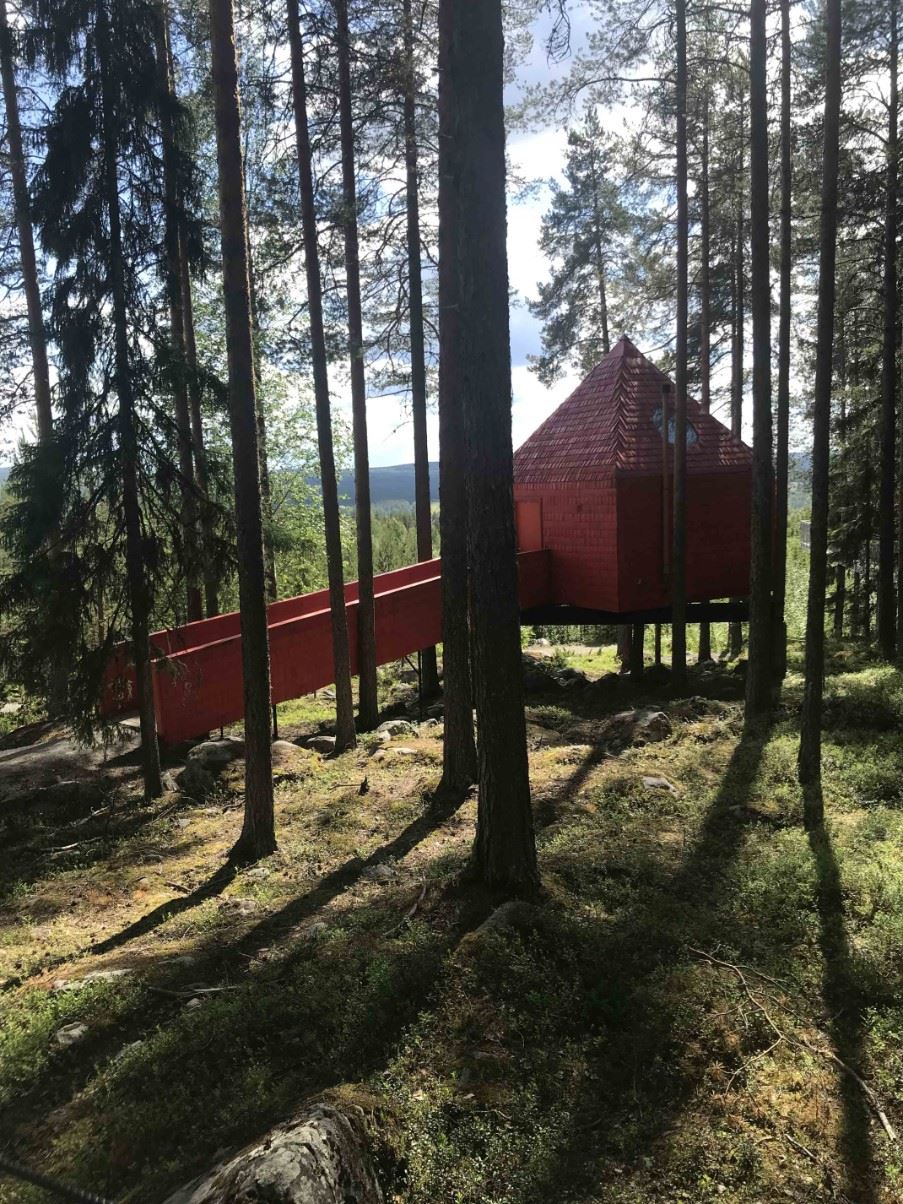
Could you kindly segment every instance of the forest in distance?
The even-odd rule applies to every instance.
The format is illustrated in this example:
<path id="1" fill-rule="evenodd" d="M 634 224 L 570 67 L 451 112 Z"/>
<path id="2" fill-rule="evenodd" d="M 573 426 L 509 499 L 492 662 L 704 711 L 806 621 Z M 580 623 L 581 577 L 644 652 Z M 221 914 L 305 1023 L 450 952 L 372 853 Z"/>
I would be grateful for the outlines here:
<path id="1" fill-rule="evenodd" d="M 0 0 L 0 1204 L 66 1199 L 99 1204 L 428 1204 L 900 1203 L 903 1184 L 903 349 L 901 335 L 900 0 Z"/>

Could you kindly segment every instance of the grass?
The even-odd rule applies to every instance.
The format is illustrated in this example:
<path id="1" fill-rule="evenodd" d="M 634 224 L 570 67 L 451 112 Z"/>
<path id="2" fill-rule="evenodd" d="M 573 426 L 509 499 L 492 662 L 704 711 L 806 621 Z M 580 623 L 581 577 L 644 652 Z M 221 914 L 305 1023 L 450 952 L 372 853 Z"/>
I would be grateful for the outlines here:
<path id="1" fill-rule="evenodd" d="M 461 883 L 476 816 L 474 800 L 438 812 L 428 801 L 442 757 L 435 728 L 399 742 L 417 753 L 372 758 L 365 747 L 331 762 L 301 751 L 276 786 L 280 849 L 259 868 L 224 876 L 222 859 L 241 822 L 236 769 L 202 805 L 170 798 L 149 809 L 122 797 L 104 826 L 48 815 L 6 816 L 0 980 L 0 1127 L 20 1157 L 120 1200 L 156 1201 L 210 1163 L 216 1151 L 259 1134 L 317 1094 L 360 1103 L 370 1119 L 387 1199 L 418 1204 L 529 1204 L 554 1198 L 567 1204 L 793 1200 L 889 1204 L 903 1199 L 903 1157 L 850 1070 L 866 1083 L 898 1130 L 903 1129 L 903 803 L 900 784 L 903 676 L 848 647 L 836 647 L 827 683 L 824 785 L 828 823 L 823 840 L 806 836 L 794 774 L 801 679 L 792 673 L 770 731 L 743 739 L 733 674 L 691 704 L 621 685 L 605 704 L 589 690 L 531 700 L 529 718 L 565 742 L 532 742 L 531 771 L 544 895 L 525 926 L 480 928 L 494 902 Z M 603 747 L 610 714 L 640 700 L 668 710 L 674 731 L 668 740 L 607 757 Z M 328 718 L 328 699 L 281 708 L 285 733 L 314 729 Z M 112 967 L 132 972 L 67 991 L 53 984 Z M 40 1193 L 0 1178 L 0 1202 L 38 1201 Z M 75 1020 L 88 1026 L 82 1042 L 61 1050 L 53 1034 Z M 393 870 L 385 885 L 371 871 L 380 861 Z M 63 854 L 50 851 L 85 836 L 90 842 Z"/>

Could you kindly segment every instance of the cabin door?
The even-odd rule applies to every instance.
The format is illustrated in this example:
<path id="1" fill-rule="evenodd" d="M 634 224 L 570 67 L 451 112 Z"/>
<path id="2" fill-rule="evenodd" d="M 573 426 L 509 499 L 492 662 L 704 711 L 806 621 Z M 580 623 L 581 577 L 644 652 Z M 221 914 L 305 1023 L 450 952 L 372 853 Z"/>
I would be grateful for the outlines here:
<path id="1" fill-rule="evenodd" d="M 541 550 L 543 546 L 542 527 L 542 504 L 540 500 L 516 501 L 516 515 L 517 543 L 518 551 L 523 552 Z"/>

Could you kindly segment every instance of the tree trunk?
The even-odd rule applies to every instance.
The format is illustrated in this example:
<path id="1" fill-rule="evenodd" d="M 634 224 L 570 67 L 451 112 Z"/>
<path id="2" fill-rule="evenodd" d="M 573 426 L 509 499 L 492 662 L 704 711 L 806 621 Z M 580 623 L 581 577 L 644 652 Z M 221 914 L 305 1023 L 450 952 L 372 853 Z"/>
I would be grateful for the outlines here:
<path id="1" fill-rule="evenodd" d="M 631 627 L 630 656 L 630 674 L 632 682 L 637 683 L 642 680 L 644 672 L 644 656 L 645 628 L 642 623 L 634 623 Z"/>
<path id="2" fill-rule="evenodd" d="M 291 63 L 293 108 L 299 173 L 300 202 L 305 259 L 313 373 L 330 601 L 336 694 L 336 751 L 342 751 L 356 745 L 348 634 L 345 606 L 341 536 L 328 378 L 328 360 L 323 321 L 322 294 L 311 149 L 309 133 L 303 51 L 298 0 L 286 0 Z"/>
<path id="3" fill-rule="evenodd" d="M 628 623 L 617 626 L 617 654 L 620 664 L 620 672 L 624 674 L 628 673 L 630 669 L 632 640 L 631 627 Z"/>
<path id="4" fill-rule="evenodd" d="M 771 708 L 774 672 L 771 659 L 773 611 L 771 590 L 773 490 L 771 388 L 770 288 L 769 271 L 769 181 L 766 64 L 766 0 L 752 0 L 750 8 L 751 35 L 750 48 L 750 174 L 751 304 L 753 328 L 753 474 L 749 654 L 746 687 L 746 719 L 751 722 L 768 713 Z"/>
<path id="5" fill-rule="evenodd" d="M 898 390 L 897 347 L 898 339 L 897 237 L 898 233 L 898 121 L 899 117 L 897 0 L 890 0 L 890 76 L 886 154 L 886 191 L 884 243 L 882 385 L 878 594 L 878 635 L 879 651 L 884 659 L 893 660 L 896 650 L 896 599 L 894 581 L 895 541 L 896 410 Z"/>
<path id="6" fill-rule="evenodd" d="M 455 3 L 448 77 L 457 113 L 454 152 L 458 165 L 457 258 L 462 390 L 468 457 L 468 549 L 470 561 L 475 693 L 479 739 L 479 801 L 473 863 L 478 877 L 489 887 L 515 893 L 534 893 L 538 883 L 526 744 L 513 495 L 513 466 L 506 226 L 502 11 L 500 0 L 481 4 Z"/>
<path id="7" fill-rule="evenodd" d="M 123 488 L 123 512 L 126 537 L 126 563 L 137 701 L 141 736 L 144 795 L 149 800 L 163 793 L 160 758 L 155 719 L 149 634 L 150 595 L 144 569 L 144 553 L 138 479 L 139 449 L 135 422 L 133 383 L 130 363 L 127 306 L 119 199 L 119 167 L 114 118 L 116 100 L 110 73 L 110 32 L 108 15 L 103 0 L 98 0 L 96 11 L 97 50 L 102 90 L 102 167 L 105 183 L 109 246 L 109 267 L 115 347 L 115 383 L 118 401 L 118 427 Z"/>
<path id="8" fill-rule="evenodd" d="M 686 0 L 676 0 L 676 123 L 677 259 L 675 398 L 675 429 L 673 471 L 673 513 L 671 593 L 672 615 L 672 682 L 679 689 L 685 685 L 687 672 L 686 651 L 686 525 L 687 503 L 686 466 L 688 337 L 688 239 L 689 235 L 687 141 L 687 79 Z"/>
<path id="9" fill-rule="evenodd" d="M 253 255 L 248 234 L 247 253 L 251 318 L 253 364 L 255 380 L 257 442 L 263 535 L 263 543 L 267 602 L 275 602 L 278 598 L 278 586 L 273 539 L 273 513 L 271 484 L 269 470 L 267 428 L 266 416 L 260 389 L 261 336 Z"/>
<path id="10" fill-rule="evenodd" d="M 786 674 L 787 660 L 787 637 L 785 615 L 788 507 L 790 380 L 792 229 L 792 160 L 790 0 L 781 0 L 781 179 L 778 379 L 776 409 L 775 520 L 773 583 L 773 656 L 775 681 L 780 683 Z"/>
<path id="11" fill-rule="evenodd" d="M 804 801 L 806 824 L 819 825 L 823 819 L 823 803 L 820 789 L 821 767 L 821 730 L 824 674 L 825 606 L 829 488 L 829 449 L 834 321 L 841 78 L 841 0 L 826 0 L 827 30 L 824 117 L 824 141 L 822 171 L 816 357 L 813 414 L 812 499 L 810 535 L 810 567 L 807 612 L 804 689 L 798 769 L 801 783 L 806 787 Z"/>
<path id="12" fill-rule="evenodd" d="M 440 523 L 442 578 L 444 733 L 443 746 L 443 772 L 439 790 L 451 797 L 459 797 L 478 777 L 473 721 L 473 699 L 470 658 L 469 593 L 466 478 L 468 465 L 463 413 L 461 373 L 461 337 L 458 302 L 458 204 L 459 174 L 456 150 L 457 111 L 450 67 L 452 48 L 454 0 L 439 0 L 439 74 L 438 87 L 439 139 L 439 170 L 438 193 L 439 239 L 438 291 L 439 305 L 439 381 Z"/>
<path id="13" fill-rule="evenodd" d="M 378 717 L 373 562 L 366 391 L 362 323 L 351 77 L 351 52 L 347 0 L 335 0 L 343 195 L 343 223 L 355 472 L 355 501 L 359 595 L 358 620 L 359 721 L 363 731 L 376 727 Z"/>
<path id="14" fill-rule="evenodd" d="M 170 57 L 168 11 L 166 0 L 161 0 L 156 33 L 156 53 L 160 84 L 160 118 L 165 198 L 164 229 L 165 264 L 165 283 L 169 310 L 171 347 L 174 364 L 173 395 L 178 452 L 182 539 L 185 564 L 186 605 L 188 621 L 193 622 L 204 617 L 199 580 L 199 552 L 197 507 L 185 346 L 185 333 L 180 266 L 179 212 L 182 200 L 178 193 L 174 138 L 171 108 L 175 99 Z"/>
<path id="15" fill-rule="evenodd" d="M 608 355 L 610 351 L 610 336 L 606 284 L 605 260 L 602 243 L 600 202 L 598 192 L 598 183 L 595 158 L 595 151 L 591 149 L 589 162 L 593 195 L 593 216 L 594 226 L 593 231 L 596 275 L 599 298 L 603 354 Z"/>
<path id="16" fill-rule="evenodd" d="M 271 694 L 256 398 L 247 227 L 241 141 L 241 124 L 232 0 L 209 0 L 210 32 L 217 149 L 219 200 L 228 363 L 229 403 L 235 494 L 244 694 L 246 765 L 244 824 L 232 856 L 252 860 L 275 850 L 271 734 Z"/>
<path id="17" fill-rule="evenodd" d="M 709 100 L 708 85 L 706 83 L 703 107 L 700 185 L 700 365 L 701 405 L 705 413 L 709 413 L 711 405 L 711 338 L 710 221 L 709 168 Z M 698 661 L 703 662 L 712 660 L 710 623 L 706 620 L 699 624 L 699 640 Z"/>
<path id="18" fill-rule="evenodd" d="M 403 0 L 405 71 L 403 106 L 404 112 L 406 186 L 406 219 L 411 370 L 411 399 L 414 439 L 415 489 L 415 509 L 418 561 L 432 560 L 432 516 L 427 418 L 427 400 L 419 206 L 419 182 L 416 107 L 414 32 L 411 0 Z M 436 649 L 431 647 L 421 651 L 421 678 L 424 695 L 434 696 L 439 693 Z"/>
<path id="19" fill-rule="evenodd" d="M 733 320 L 731 358 L 731 397 L 730 406 L 732 435 L 738 439 L 742 437 L 742 416 L 744 380 L 745 286 L 743 197 L 742 187 L 738 198 L 734 265 Z M 733 659 L 740 657 L 743 643 L 742 625 L 738 620 L 729 624 L 729 656 Z M 741 149 L 738 171 L 738 180 L 742 177 L 743 157 Z M 742 119 L 741 115 L 741 147 L 742 143 Z"/>
<path id="20" fill-rule="evenodd" d="M 7 139 L 24 290 L 26 302 L 33 373 L 38 437 L 43 442 L 51 437 L 53 427 L 48 359 L 30 209 L 30 200 L 20 120 L 14 67 L 12 34 L 9 27 L 5 0 L 0 0 L 0 66 L 7 122 Z"/>
<path id="21" fill-rule="evenodd" d="M 179 263 L 186 363 L 188 374 L 188 390 L 193 456 L 197 487 L 202 500 L 201 519 L 204 598 L 207 618 L 219 614 L 218 585 L 217 576 L 212 557 L 214 533 L 210 509 L 211 505 L 208 469 L 203 427 L 191 280 L 183 230 L 180 234 L 179 249 Z"/>
<path id="22" fill-rule="evenodd" d="M 835 567 L 835 589 L 833 631 L 835 638 L 839 640 L 843 638 L 846 585 L 846 569 L 841 563 Z"/>

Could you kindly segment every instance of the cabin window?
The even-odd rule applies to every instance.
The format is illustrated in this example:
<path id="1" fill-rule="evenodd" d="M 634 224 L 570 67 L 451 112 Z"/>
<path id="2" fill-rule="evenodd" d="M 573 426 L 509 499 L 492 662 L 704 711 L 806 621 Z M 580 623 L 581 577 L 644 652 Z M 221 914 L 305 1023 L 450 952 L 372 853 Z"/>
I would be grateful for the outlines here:
<path id="1" fill-rule="evenodd" d="M 687 446 L 698 443 L 698 433 L 691 421 L 687 420 L 686 439 Z M 668 417 L 668 442 L 673 445 L 675 441 L 676 429 L 676 417 L 672 411 Z M 657 431 L 661 432 L 662 426 L 662 410 L 660 406 L 654 412 L 652 417 L 653 423 Z"/>

